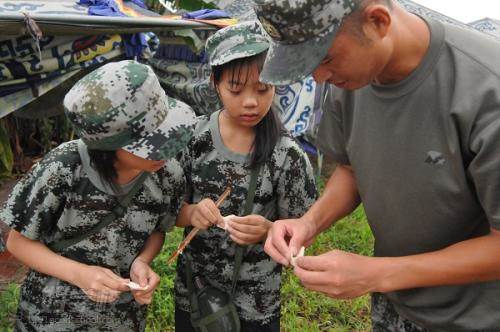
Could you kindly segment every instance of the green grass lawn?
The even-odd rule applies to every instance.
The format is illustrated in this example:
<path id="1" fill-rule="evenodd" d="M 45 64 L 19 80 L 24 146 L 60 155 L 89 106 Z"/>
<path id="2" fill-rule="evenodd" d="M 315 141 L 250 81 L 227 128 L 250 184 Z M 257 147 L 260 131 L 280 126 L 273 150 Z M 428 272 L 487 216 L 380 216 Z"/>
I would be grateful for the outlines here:
<path id="1" fill-rule="evenodd" d="M 343 301 L 333 300 L 325 296 L 304 289 L 291 270 L 287 269 L 283 274 L 282 291 L 282 321 L 281 325 L 283 331 L 366 331 L 370 330 L 369 309 L 369 301 L 367 296 L 355 300 Z M 373 240 L 362 209 L 360 208 L 351 215 L 340 222 L 334 227 L 320 235 L 312 246 L 306 250 L 306 255 L 317 255 L 333 249 L 340 249 L 371 256 L 373 244 Z M 182 231 L 178 229 L 169 234 L 162 252 L 153 263 L 153 267 L 162 277 L 162 281 L 149 310 L 148 321 L 148 331 L 173 331 L 173 286 L 175 275 L 175 268 L 164 263 L 182 239 Z"/>

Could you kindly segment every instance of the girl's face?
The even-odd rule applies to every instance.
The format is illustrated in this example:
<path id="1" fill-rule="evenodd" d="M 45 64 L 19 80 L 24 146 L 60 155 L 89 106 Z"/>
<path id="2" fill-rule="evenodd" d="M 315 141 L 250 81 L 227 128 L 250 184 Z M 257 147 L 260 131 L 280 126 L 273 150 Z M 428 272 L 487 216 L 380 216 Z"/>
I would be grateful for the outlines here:
<path id="1" fill-rule="evenodd" d="M 220 81 L 217 85 L 217 89 L 221 100 L 224 106 L 223 114 L 229 118 L 235 123 L 243 127 L 253 127 L 259 123 L 269 111 L 273 100 L 275 90 L 274 86 L 264 84 L 259 82 L 259 72 L 257 64 L 251 64 L 243 66 L 239 72 L 233 74 L 233 70 L 226 69 L 222 73 Z"/>
<path id="2" fill-rule="evenodd" d="M 152 172 L 156 172 L 164 166 L 165 162 L 164 160 L 149 160 L 136 156 L 129 152 L 119 148 L 116 152 L 117 161 L 116 164 L 117 168 L 126 169 L 132 169 L 136 170 Z"/>

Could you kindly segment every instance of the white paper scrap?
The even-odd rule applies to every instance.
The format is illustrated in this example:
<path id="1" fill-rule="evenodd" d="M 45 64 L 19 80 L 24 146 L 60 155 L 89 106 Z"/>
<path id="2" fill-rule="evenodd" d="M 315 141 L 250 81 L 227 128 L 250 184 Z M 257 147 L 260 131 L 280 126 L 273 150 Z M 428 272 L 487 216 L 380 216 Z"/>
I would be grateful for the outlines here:
<path id="1" fill-rule="evenodd" d="M 138 284 L 134 282 L 131 281 L 127 283 L 127 286 L 132 290 L 147 290 L 148 287 L 146 286 L 141 286 Z"/>
<path id="2" fill-rule="evenodd" d="M 228 224 L 228 223 L 232 217 L 235 217 L 235 215 L 230 215 L 223 217 L 223 222 L 225 223 L 221 224 L 218 224 L 217 226 L 222 229 L 227 230 Z"/>
<path id="3" fill-rule="evenodd" d="M 305 252 L 305 248 L 306 247 L 302 246 L 297 255 L 298 256 L 293 256 L 293 254 L 291 254 L 291 261 L 290 259 L 291 265 L 295 267 L 296 263 L 296 259 L 300 257 L 303 257 Z"/>

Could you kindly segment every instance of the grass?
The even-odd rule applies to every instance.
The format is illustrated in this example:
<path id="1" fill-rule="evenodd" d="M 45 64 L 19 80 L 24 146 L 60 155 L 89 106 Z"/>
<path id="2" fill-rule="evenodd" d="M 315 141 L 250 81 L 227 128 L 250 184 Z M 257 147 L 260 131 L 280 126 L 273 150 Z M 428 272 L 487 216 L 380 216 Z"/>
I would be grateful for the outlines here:
<path id="1" fill-rule="evenodd" d="M 20 293 L 20 286 L 13 283 L 8 285 L 4 291 L 0 295 L 0 331 L 12 331 L 12 323 L 15 317 L 15 314 L 17 309 L 17 305 Z"/>
<path id="2" fill-rule="evenodd" d="M 332 332 L 349 331 L 369 331 L 371 327 L 369 316 L 369 300 L 367 296 L 352 300 L 334 300 L 320 294 L 309 291 L 303 288 L 297 278 L 293 275 L 292 271 L 287 269 L 283 272 L 282 291 L 282 311 L 281 324 L 283 332 L 305 332 L 328 331 Z M 156 291 L 154 299 L 149 308 L 147 320 L 147 331 L 157 331 L 166 332 L 173 331 L 174 314 L 173 291 L 175 276 L 175 266 L 166 265 L 166 260 L 182 239 L 182 229 L 177 229 L 173 232 L 168 234 L 163 250 L 153 263 L 153 268 L 161 277 L 161 283 Z M 307 249 L 306 255 L 318 255 L 334 249 L 344 250 L 365 255 L 372 255 L 373 239 L 362 208 L 358 208 L 355 212 L 318 237 L 313 245 Z M 0 296 L 0 331 L 6 331 L 10 329 L 17 305 L 17 300 L 19 296 L 19 287 L 12 283 Z M 318 186 L 323 187 L 321 180 Z"/>
<path id="3" fill-rule="evenodd" d="M 325 296 L 304 289 L 291 270 L 287 270 L 283 273 L 282 292 L 282 313 L 281 322 L 282 330 L 286 332 L 339 331 L 369 331 L 371 327 L 369 316 L 369 300 L 367 296 L 353 300 L 333 300 Z M 372 255 L 373 239 L 367 224 L 363 209 L 359 208 L 352 214 L 318 237 L 313 245 L 307 249 L 306 255 L 317 255 L 335 249 L 339 249 L 366 255 Z M 175 268 L 164 264 L 182 238 L 182 231 L 178 229 L 169 234 L 163 250 L 153 263 L 153 267 L 162 277 L 161 284 L 149 309 L 148 318 L 148 331 L 173 331 L 173 285 L 175 277 Z"/>

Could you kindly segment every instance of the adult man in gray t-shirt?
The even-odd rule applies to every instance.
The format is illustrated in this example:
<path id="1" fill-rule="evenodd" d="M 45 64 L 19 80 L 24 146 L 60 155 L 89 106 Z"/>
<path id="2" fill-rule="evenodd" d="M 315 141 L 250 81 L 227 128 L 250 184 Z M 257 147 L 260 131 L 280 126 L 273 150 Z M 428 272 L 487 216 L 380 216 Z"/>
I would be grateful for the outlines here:
<path id="1" fill-rule="evenodd" d="M 392 0 L 301 0 L 278 1 L 256 0 L 255 10 L 263 26 L 273 40 L 261 77 L 264 82 L 287 84 L 312 72 L 316 80 L 332 84 L 325 113 L 320 126 L 318 146 L 339 163 L 320 198 L 302 218 L 276 222 L 269 234 L 265 247 L 268 254 L 286 266 L 301 246 L 310 244 L 315 236 L 352 211 L 362 202 L 375 238 L 375 257 L 366 257 L 335 250 L 316 257 L 306 257 L 296 260 L 295 273 L 306 287 L 335 298 L 350 298 L 373 292 L 373 330 L 431 330 L 435 331 L 500 330 L 500 44 L 480 33 L 462 29 L 410 14 Z"/>

